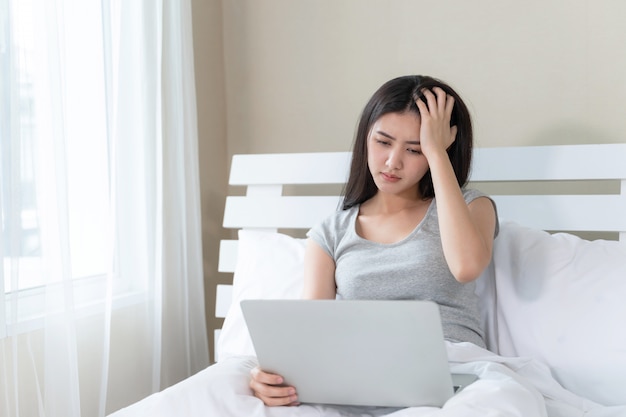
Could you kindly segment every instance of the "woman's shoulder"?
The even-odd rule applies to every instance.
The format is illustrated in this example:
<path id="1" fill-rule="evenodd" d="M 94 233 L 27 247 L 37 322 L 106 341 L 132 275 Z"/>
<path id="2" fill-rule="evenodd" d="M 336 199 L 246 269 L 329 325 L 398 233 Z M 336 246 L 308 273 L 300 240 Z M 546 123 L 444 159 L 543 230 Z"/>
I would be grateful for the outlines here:
<path id="1" fill-rule="evenodd" d="M 478 198 L 483 197 L 487 198 L 491 203 L 495 212 L 496 224 L 495 232 L 494 236 L 497 236 L 499 232 L 499 218 L 498 213 L 497 206 L 494 200 L 487 194 L 481 191 L 476 189 L 467 188 L 463 190 L 463 195 L 467 204 L 470 203 Z"/>
<path id="2" fill-rule="evenodd" d="M 465 200 L 468 204 L 477 198 L 481 197 L 485 197 L 490 198 L 487 194 L 477 189 L 473 188 L 465 188 L 461 191 L 463 192 L 463 196 Z"/>
<path id="3" fill-rule="evenodd" d="M 309 236 L 311 235 L 340 236 L 344 234 L 353 222 L 354 215 L 358 213 L 359 208 L 358 204 L 348 209 L 339 209 L 328 216 L 311 228 L 309 232 Z"/>
<path id="4" fill-rule="evenodd" d="M 317 243 L 333 257 L 338 244 L 351 229 L 354 217 L 358 212 L 359 206 L 355 206 L 345 210 L 341 209 L 334 212 L 323 220 L 311 228 L 307 234 L 307 236 Z"/>
<path id="5" fill-rule="evenodd" d="M 359 204 L 347 209 L 340 209 L 334 212 L 325 218 L 320 224 L 323 227 L 332 230 L 338 231 L 347 229 L 351 223 L 354 216 L 358 213 L 359 209 Z"/>

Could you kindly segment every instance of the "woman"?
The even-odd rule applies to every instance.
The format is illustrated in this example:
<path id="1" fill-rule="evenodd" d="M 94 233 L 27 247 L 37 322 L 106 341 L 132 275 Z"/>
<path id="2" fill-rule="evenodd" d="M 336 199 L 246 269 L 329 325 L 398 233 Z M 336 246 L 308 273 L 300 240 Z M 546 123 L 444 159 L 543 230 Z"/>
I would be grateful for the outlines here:
<path id="1" fill-rule="evenodd" d="M 474 373 L 479 379 L 446 402 L 442 408 L 416 407 L 397 409 L 308 404 L 297 407 L 272 407 L 298 404 L 297 387 L 283 386 L 283 378 L 258 369 L 256 358 L 249 356 L 230 356 L 166 390 L 117 413 L 116 417 L 146 415 L 305 417 L 321 415 L 332 417 L 362 416 L 414 417 L 423 416 L 454 417 L 529 417 L 564 416 L 600 415 L 583 411 L 596 406 L 561 387 L 544 365 L 529 358 L 502 357 L 485 349 L 474 290 L 474 281 L 490 262 L 494 237 L 499 230 L 494 202 L 479 192 L 465 187 L 471 163 L 472 129 L 469 113 L 459 96 L 446 84 L 430 77 L 408 76 L 389 81 L 376 92 L 365 107 L 356 133 L 351 171 L 345 188 L 343 208 L 309 231 L 305 260 L 304 298 L 429 299 L 439 304 L 451 373 Z M 389 389 L 383 380 L 380 389 Z"/>
<path id="2" fill-rule="evenodd" d="M 443 82 L 427 76 L 406 76 L 387 81 L 370 99 L 361 116 L 354 144 L 351 171 L 344 192 L 343 209 L 309 231 L 305 257 L 304 298 L 313 299 L 427 299 L 439 303 L 445 338 L 452 342 L 468 342 L 485 347 L 473 282 L 489 264 L 492 255 L 493 239 L 497 232 L 497 214 L 492 200 L 476 190 L 465 189 L 470 167 L 473 141 L 471 118 L 466 106 L 456 92 Z M 267 405 L 297 405 L 297 387 L 283 386 L 283 377 L 254 368 L 251 373 L 250 389 Z"/>

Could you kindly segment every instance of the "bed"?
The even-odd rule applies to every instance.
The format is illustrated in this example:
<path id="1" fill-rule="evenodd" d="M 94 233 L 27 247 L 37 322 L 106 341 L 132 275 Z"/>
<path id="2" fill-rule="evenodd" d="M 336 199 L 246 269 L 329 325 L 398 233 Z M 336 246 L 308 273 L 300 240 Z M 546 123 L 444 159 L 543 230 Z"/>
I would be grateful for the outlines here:
<path id="1" fill-rule="evenodd" d="M 490 355 L 462 350 L 450 352 L 452 366 L 479 374 L 494 392 L 505 392 L 508 374 L 522 375 L 531 392 L 542 396 L 550 416 L 626 416 L 626 302 L 626 157 L 626 144 L 483 148 L 475 149 L 471 186 L 488 192 L 497 203 L 501 229 L 494 243 L 493 262 L 477 282 L 476 290 L 482 301 L 482 318 Z M 221 241 L 219 272 L 234 272 L 233 285 L 217 286 L 216 315 L 224 318 L 224 326 L 215 333 L 216 364 L 178 384 L 115 413 L 114 417 L 161 416 L 261 416 L 313 415 L 473 416 L 466 408 L 449 406 L 442 409 L 367 410 L 317 406 L 267 408 L 249 394 L 245 375 L 255 356 L 238 304 L 245 298 L 299 298 L 301 286 L 304 232 L 338 207 L 340 186 L 346 179 L 351 154 L 344 152 L 321 153 L 234 155 L 229 182 L 236 195 L 227 197 L 223 227 L 237 231 L 238 239 Z M 470 406 L 477 415 L 489 415 L 489 403 L 482 412 L 477 403 Z M 519 408 L 506 415 L 540 415 Z"/>

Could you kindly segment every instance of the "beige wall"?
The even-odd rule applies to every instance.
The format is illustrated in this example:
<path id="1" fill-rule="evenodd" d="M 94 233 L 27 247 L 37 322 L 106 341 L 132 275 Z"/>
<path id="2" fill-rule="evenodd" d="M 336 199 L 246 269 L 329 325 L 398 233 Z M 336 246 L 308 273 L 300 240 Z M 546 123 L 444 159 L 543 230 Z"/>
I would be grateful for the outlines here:
<path id="1" fill-rule="evenodd" d="M 226 235 L 221 226 L 227 186 L 226 180 L 228 168 L 226 122 L 226 103 L 224 83 L 224 71 L 222 29 L 222 13 L 220 0 L 192 0 L 194 48 L 198 119 L 199 159 L 201 196 L 203 252 L 207 325 L 211 355 L 213 354 L 213 329 L 221 327 L 222 321 L 215 318 L 214 303 L 216 285 L 232 278 L 217 273 L 219 240 Z"/>
<path id="2" fill-rule="evenodd" d="M 478 145 L 495 146 L 531 144 L 626 141 L 623 104 L 626 98 L 626 33 L 623 22 L 626 11 L 626 1 L 556 0 L 548 1 L 454 0 L 442 2 L 411 0 L 263 0 L 224 0 L 224 48 L 226 61 L 228 150 L 237 152 L 348 150 L 357 116 L 372 91 L 389 78 L 407 73 L 421 73 L 439 77 L 451 83 L 468 101 L 475 117 Z"/>
<path id="3" fill-rule="evenodd" d="M 214 272 L 227 172 L 227 161 L 233 153 L 349 150 L 359 112 L 373 91 L 386 80 L 399 75 L 418 73 L 436 76 L 452 84 L 466 100 L 475 119 L 477 146 L 502 146 L 540 144 L 626 142 L 626 121 L 623 104 L 626 100 L 626 33 L 623 22 L 626 11 L 626 3 L 618 0 L 554 0 L 550 1 L 454 0 L 443 2 L 412 0 L 238 0 L 210 1 L 194 0 L 194 22 L 203 186 L 203 205 L 209 327 L 221 324 L 213 319 L 214 285 L 229 279 Z"/>

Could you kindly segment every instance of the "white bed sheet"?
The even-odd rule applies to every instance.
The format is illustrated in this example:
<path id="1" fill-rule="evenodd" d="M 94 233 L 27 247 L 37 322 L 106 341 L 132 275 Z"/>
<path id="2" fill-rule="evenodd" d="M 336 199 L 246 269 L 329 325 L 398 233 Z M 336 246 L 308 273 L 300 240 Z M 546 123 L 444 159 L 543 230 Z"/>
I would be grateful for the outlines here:
<path id="1" fill-rule="evenodd" d="M 417 407 L 402 409 L 382 409 L 310 405 L 303 405 L 296 407 L 265 407 L 260 400 L 252 396 L 248 385 L 250 369 L 256 365 L 255 357 L 233 357 L 226 359 L 167 389 L 115 413 L 110 417 L 138 417 L 142 416 L 161 417 L 204 417 L 209 416 L 274 417 L 297 416 L 302 417 L 325 416 L 337 417 L 358 416 L 420 417 L 424 416 L 443 417 L 501 416 L 522 417 L 626 417 L 626 406 L 603 407 L 563 389 L 552 377 L 546 367 L 531 359 L 502 357 L 468 343 L 447 343 L 452 372 L 473 372 L 481 378 L 447 402 L 443 408 Z"/>

